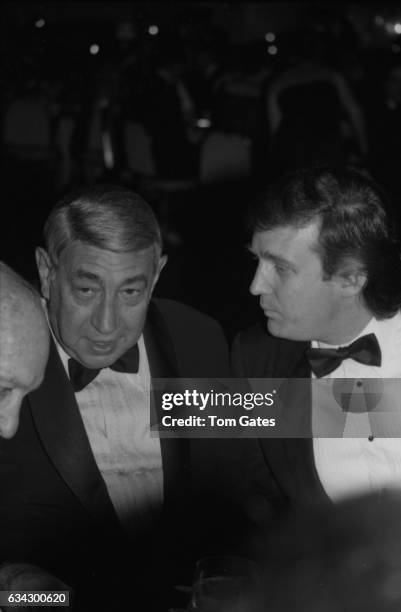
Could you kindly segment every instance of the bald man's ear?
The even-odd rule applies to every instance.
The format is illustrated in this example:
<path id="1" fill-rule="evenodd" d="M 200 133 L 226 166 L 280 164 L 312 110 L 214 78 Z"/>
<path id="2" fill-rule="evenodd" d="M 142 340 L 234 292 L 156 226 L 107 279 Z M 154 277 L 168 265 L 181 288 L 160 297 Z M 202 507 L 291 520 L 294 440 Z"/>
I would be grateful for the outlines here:
<path id="1" fill-rule="evenodd" d="M 35 252 L 36 261 L 41 285 L 41 292 L 44 298 L 48 300 L 50 296 L 50 283 L 52 270 L 52 266 L 50 258 L 47 252 L 42 247 L 38 247 Z"/>

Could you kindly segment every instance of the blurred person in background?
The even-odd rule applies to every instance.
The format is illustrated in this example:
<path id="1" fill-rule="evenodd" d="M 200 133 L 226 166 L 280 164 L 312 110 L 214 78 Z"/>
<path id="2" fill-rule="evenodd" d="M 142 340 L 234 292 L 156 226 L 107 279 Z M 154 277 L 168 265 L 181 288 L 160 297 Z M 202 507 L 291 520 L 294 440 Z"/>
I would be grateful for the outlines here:
<path id="1" fill-rule="evenodd" d="M 276 177 L 287 171 L 315 163 L 340 164 L 364 159 L 367 153 L 367 138 L 363 112 L 349 84 L 343 74 L 332 66 L 328 58 L 328 43 L 325 34 L 311 28 L 292 33 L 289 41 L 290 53 L 289 62 L 271 80 L 266 90 L 266 110 L 271 142 L 270 159 L 272 166 L 271 174 Z"/>
<path id="2" fill-rule="evenodd" d="M 377 79 L 372 81 L 367 98 L 367 111 L 369 143 L 369 163 L 372 173 L 378 181 L 382 183 L 391 196 L 394 206 L 394 213 L 400 226 L 401 220 L 401 207 L 400 203 L 401 193 L 401 186 L 399 178 L 399 173 L 401 165 L 401 156 L 399 144 L 399 136 L 401 128 L 401 62 L 392 60 L 387 60 L 385 68 L 381 65 L 380 72 Z"/>
<path id="3" fill-rule="evenodd" d="M 162 39 L 157 47 L 153 59 L 154 70 L 148 75 L 146 94 L 147 102 L 144 112 L 144 124 L 151 138 L 151 143 L 157 177 L 163 179 L 196 179 L 198 172 L 198 158 L 199 154 L 197 144 L 198 133 L 195 127 L 196 114 L 194 101 L 185 82 L 186 57 L 185 48 L 180 40 L 176 39 L 168 40 Z"/>

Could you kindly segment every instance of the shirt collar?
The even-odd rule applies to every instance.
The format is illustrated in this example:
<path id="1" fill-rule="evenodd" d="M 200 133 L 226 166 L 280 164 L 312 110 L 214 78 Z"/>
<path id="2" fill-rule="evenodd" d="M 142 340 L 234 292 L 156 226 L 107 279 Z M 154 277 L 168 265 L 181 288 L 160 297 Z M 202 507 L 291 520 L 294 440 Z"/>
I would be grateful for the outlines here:
<path id="1" fill-rule="evenodd" d="M 378 330 L 378 320 L 374 317 L 372 317 L 364 328 L 362 329 L 360 333 L 350 340 L 346 342 L 339 344 L 332 344 L 323 342 L 318 340 L 312 341 L 312 348 L 337 348 L 341 346 L 346 346 L 350 344 L 359 338 L 370 333 L 376 333 Z"/>
<path id="2" fill-rule="evenodd" d="M 371 333 L 374 333 L 382 350 L 386 348 L 392 341 L 396 332 L 400 329 L 401 323 L 401 311 L 398 311 L 393 317 L 379 320 L 373 316 L 360 333 L 347 343 L 333 345 L 318 341 L 312 341 L 312 348 L 337 348 L 340 346 L 348 345 L 361 337 Z"/>

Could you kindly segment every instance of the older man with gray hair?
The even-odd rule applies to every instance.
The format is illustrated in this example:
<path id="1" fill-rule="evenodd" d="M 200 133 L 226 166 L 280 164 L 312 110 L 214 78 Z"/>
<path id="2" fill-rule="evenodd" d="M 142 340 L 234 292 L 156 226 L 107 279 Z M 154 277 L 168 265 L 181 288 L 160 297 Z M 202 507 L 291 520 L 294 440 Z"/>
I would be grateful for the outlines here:
<path id="1" fill-rule="evenodd" d="M 5 264 L 0 261 L 0 436 L 10 438 L 17 432 L 21 403 L 25 395 L 39 386 L 43 379 L 49 348 L 49 333 L 44 312 L 39 296 L 32 287 Z"/>
<path id="2" fill-rule="evenodd" d="M 149 205 L 136 193 L 113 186 L 98 186 L 67 195 L 51 212 L 44 229 L 45 248 L 37 248 L 37 264 L 52 337 L 49 360 L 43 385 L 28 396 L 19 435 L 0 449 L 0 540 L 7 556 L 35 563 L 66 581 L 79 592 L 88 592 L 86 610 L 104 605 L 106 600 L 117 610 L 145 598 L 147 611 L 165 609 L 171 601 L 163 596 L 163 583 L 173 584 L 180 566 L 193 570 L 184 557 L 187 543 L 195 550 L 195 541 L 207 521 L 200 505 L 187 502 L 200 494 L 204 483 L 209 488 L 209 474 L 218 472 L 214 451 L 220 441 L 159 438 L 150 433 L 150 395 L 154 379 L 229 377 L 228 350 L 222 331 L 214 320 L 180 303 L 151 297 L 165 263 L 159 226 Z M 207 505 L 217 517 L 219 501 L 217 497 Z M 130 585 L 135 584 L 135 599 Z"/>

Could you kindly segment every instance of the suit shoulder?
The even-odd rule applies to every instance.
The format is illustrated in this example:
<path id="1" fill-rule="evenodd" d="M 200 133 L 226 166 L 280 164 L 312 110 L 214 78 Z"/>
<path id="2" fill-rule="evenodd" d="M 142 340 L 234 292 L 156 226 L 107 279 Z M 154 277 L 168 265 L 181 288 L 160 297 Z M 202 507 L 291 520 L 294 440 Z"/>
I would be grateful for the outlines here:
<path id="1" fill-rule="evenodd" d="M 299 352 L 301 344 L 298 342 L 273 336 L 268 331 L 265 322 L 260 322 L 238 333 L 234 341 L 232 349 L 232 370 L 236 376 L 264 377 L 268 376 L 272 377 L 275 371 L 275 364 L 279 356 L 285 355 L 286 357 Z"/>
<path id="2" fill-rule="evenodd" d="M 269 333 L 265 322 L 259 322 L 239 332 L 235 338 L 234 343 L 246 349 L 248 347 L 268 346 L 272 350 L 279 347 L 288 348 L 290 351 L 292 347 L 299 345 L 299 342 L 274 336 Z"/>
<path id="3" fill-rule="evenodd" d="M 227 341 L 221 327 L 213 318 L 198 311 L 190 306 L 167 299 L 159 299 L 153 301 L 164 320 L 173 341 L 176 354 L 182 376 L 193 377 L 207 377 L 211 376 L 224 377 L 229 377 L 229 361 Z"/>
<path id="4" fill-rule="evenodd" d="M 262 346 L 273 344 L 279 340 L 281 340 L 270 335 L 267 330 L 265 322 L 259 322 L 239 332 L 234 339 L 234 346 L 236 346 L 242 350 L 253 349 Z"/>

